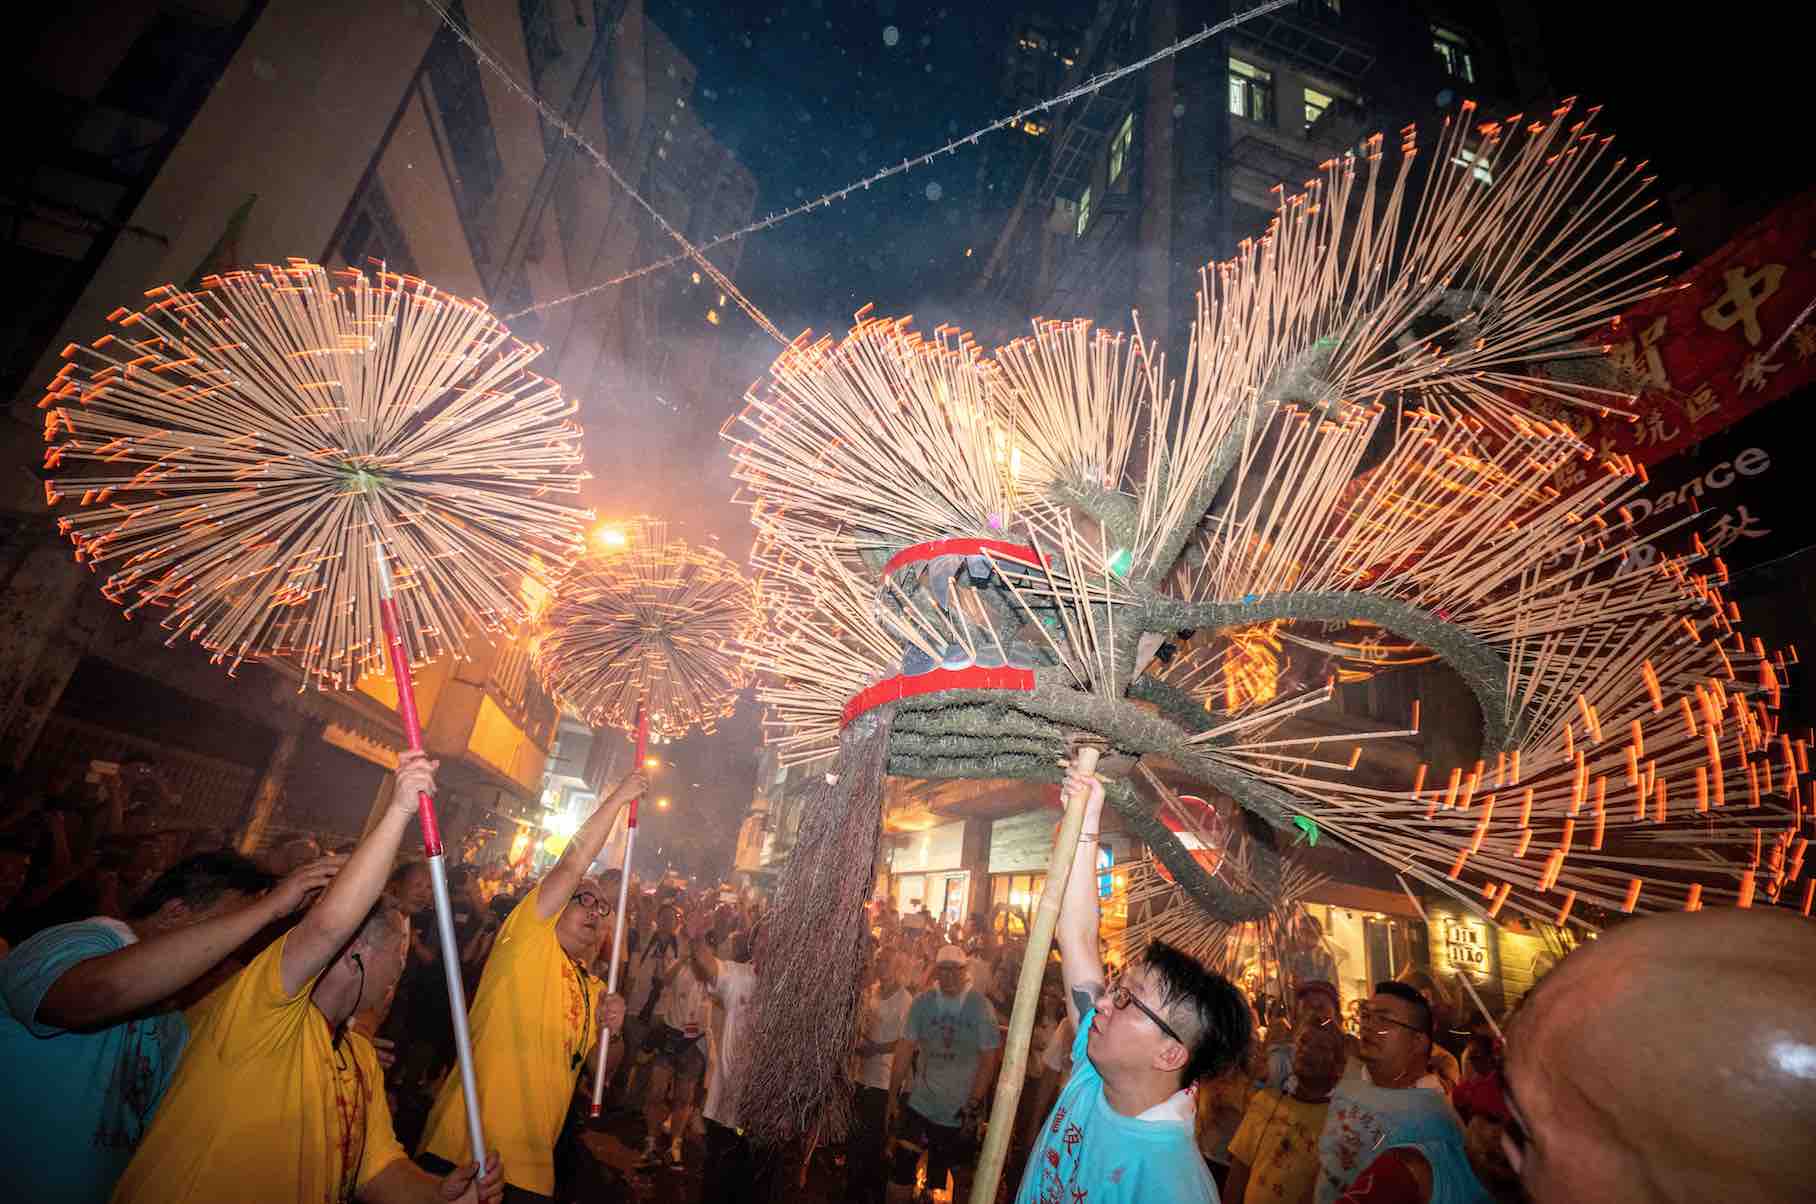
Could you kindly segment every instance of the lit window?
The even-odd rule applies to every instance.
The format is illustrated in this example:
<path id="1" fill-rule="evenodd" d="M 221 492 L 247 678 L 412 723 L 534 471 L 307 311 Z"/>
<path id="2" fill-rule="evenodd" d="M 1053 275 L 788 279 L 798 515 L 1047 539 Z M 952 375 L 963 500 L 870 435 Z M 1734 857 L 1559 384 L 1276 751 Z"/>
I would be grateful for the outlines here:
<path id="1" fill-rule="evenodd" d="M 724 293 L 720 293 L 718 297 L 718 305 L 722 307 L 726 304 L 727 298 Z"/>
<path id="2" fill-rule="evenodd" d="M 1076 229 L 1076 235 L 1081 238 L 1089 223 L 1091 214 L 1092 192 L 1091 187 L 1086 187 L 1080 198 L 1078 209 Z"/>
<path id="3" fill-rule="evenodd" d="M 691 282 L 696 285 L 701 284 L 701 274 L 697 271 L 693 271 L 691 274 Z"/>
<path id="4" fill-rule="evenodd" d="M 1229 61 L 1229 102 L 1231 114 L 1264 124 L 1273 124 L 1273 77 L 1271 71 L 1232 57 Z"/>
<path id="5" fill-rule="evenodd" d="M 1486 157 L 1466 149 L 1459 151 L 1458 156 L 1452 161 L 1457 165 L 1469 169 L 1476 180 L 1485 185 L 1490 185 L 1493 181 L 1492 171 Z"/>
<path id="6" fill-rule="evenodd" d="M 1474 83 L 1473 55 L 1469 42 L 1464 36 L 1454 31 L 1434 25 L 1432 29 L 1434 50 L 1448 75 L 1462 83 Z"/>
<path id="7" fill-rule="evenodd" d="M 715 326 L 720 324 L 720 317 L 717 309 L 709 309 L 706 315 L 707 321 Z"/>
<path id="8" fill-rule="evenodd" d="M 1305 125 L 1308 132 L 1333 102 L 1333 97 L 1308 87 L 1304 91 L 1304 115 Z"/>
<path id="9" fill-rule="evenodd" d="M 1113 184 L 1121 177 L 1127 164 L 1128 154 L 1132 144 L 1132 129 L 1133 115 L 1131 111 L 1124 119 L 1111 145 L 1109 164 L 1109 181 Z"/>

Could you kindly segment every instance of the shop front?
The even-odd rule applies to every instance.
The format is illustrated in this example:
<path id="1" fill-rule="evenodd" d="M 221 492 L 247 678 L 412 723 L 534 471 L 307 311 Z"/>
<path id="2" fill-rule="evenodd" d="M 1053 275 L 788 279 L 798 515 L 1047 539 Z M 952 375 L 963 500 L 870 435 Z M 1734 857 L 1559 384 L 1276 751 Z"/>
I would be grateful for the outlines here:
<path id="1" fill-rule="evenodd" d="M 966 822 L 962 819 L 906 834 L 891 853 L 889 897 L 898 915 L 911 916 L 926 910 L 943 926 L 963 922 L 969 915 L 971 873 L 963 866 Z"/>
<path id="2" fill-rule="evenodd" d="M 1059 812 L 1045 808 L 995 820 L 991 826 L 988 862 L 990 921 L 998 936 L 1022 937 L 1043 890 Z M 1098 887 L 1104 934 L 1109 938 L 1127 923 L 1126 874 L 1118 868 L 1127 864 L 1133 847 L 1131 838 L 1120 832 L 1108 831 L 1099 838 Z"/>

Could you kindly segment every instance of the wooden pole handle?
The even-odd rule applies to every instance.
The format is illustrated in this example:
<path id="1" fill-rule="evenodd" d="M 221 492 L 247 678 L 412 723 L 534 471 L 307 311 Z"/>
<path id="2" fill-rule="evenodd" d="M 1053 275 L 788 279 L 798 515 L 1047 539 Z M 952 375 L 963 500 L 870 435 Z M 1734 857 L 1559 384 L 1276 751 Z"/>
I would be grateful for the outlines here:
<path id="1" fill-rule="evenodd" d="M 1032 1032 L 1038 1009 L 1042 982 L 1057 922 L 1082 830 L 1088 792 L 1080 791 L 1067 800 L 1038 906 L 1029 929 L 987 1132 L 970 1196 L 970 1204 L 994 1204 L 1024 1080 Z M 1080 746 L 1074 754 L 1073 767 L 1085 775 L 1094 772 L 1101 752 L 1096 746 Z"/>

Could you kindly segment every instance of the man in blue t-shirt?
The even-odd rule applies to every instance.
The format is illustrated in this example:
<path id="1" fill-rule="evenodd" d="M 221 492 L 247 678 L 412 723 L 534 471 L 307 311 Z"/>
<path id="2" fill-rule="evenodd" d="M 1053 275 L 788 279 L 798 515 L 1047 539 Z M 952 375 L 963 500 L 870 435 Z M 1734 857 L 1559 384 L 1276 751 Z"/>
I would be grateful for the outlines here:
<path id="1" fill-rule="evenodd" d="M 971 1173 L 968 1132 L 973 1130 L 996 1070 L 1001 1040 L 993 1007 L 979 990 L 964 988 L 967 960 L 962 948 L 948 944 L 939 949 L 935 962 L 936 989 L 921 993 L 910 1006 L 904 1037 L 917 1061 L 914 1084 L 903 1119 L 901 1135 L 912 1147 L 897 1150 L 889 1193 L 891 1201 L 907 1200 L 912 1194 L 920 1149 L 928 1155 L 926 1184 L 929 1191 L 943 1190 L 949 1170 L 954 1180 L 952 1200 L 968 1197 Z"/>
<path id="2" fill-rule="evenodd" d="M 20 944 L 0 965 L 0 1121 L 0 1165 L 6 1167 L 7 1199 L 104 1204 L 162 1099 L 188 1037 L 187 1025 L 168 1000 L 214 967 L 268 924 L 290 914 L 337 873 L 341 858 L 326 858 L 304 867 L 254 901 L 272 880 L 243 856 L 218 852 L 188 857 L 152 882 L 124 921 L 102 917 L 50 927 Z"/>
<path id="3" fill-rule="evenodd" d="M 1074 772 L 1067 775 L 1066 792 L 1088 791 L 1084 825 L 1062 902 L 1057 932 L 1070 1015 L 1077 1025 L 1072 1075 L 1037 1137 L 1016 1200 L 1018 1204 L 1200 1204 L 1217 1201 L 1217 1192 L 1195 1142 L 1193 1085 L 1245 1059 L 1253 1036 L 1251 1011 L 1234 986 L 1178 951 L 1154 941 L 1114 984 L 1105 985 L 1100 953 L 1096 860 L 1105 789 L 1099 779 Z"/>

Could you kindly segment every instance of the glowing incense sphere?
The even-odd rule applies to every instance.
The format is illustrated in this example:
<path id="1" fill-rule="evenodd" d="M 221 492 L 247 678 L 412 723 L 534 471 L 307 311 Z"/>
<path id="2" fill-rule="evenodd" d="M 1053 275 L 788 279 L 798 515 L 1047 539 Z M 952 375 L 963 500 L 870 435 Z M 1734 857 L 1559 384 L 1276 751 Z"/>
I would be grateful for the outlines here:
<path id="1" fill-rule="evenodd" d="M 512 630 L 580 552 L 588 512 L 567 503 L 584 479 L 575 404 L 527 366 L 542 349 L 515 339 L 484 305 L 395 272 L 339 270 L 295 260 L 206 278 L 194 292 L 162 285 L 144 308 L 111 313 L 115 330 L 87 346 L 72 344 L 44 399 L 48 503 L 78 502 L 57 518 L 81 562 L 104 574 L 102 590 L 130 616 L 154 613 L 175 639 L 187 635 L 229 666 L 272 657 L 294 662 L 314 686 L 341 688 L 385 667 L 371 545 L 382 543 L 392 566 L 412 644 L 422 659 L 461 653 L 472 634 Z"/>
<path id="2" fill-rule="evenodd" d="M 721 552 L 668 537 L 665 523 L 641 517 L 626 523 L 605 524 L 594 532 L 593 549 L 562 584 L 545 617 L 535 654 L 536 669 L 548 693 L 592 724 L 634 730 L 640 705 L 645 708 L 653 736 L 672 738 L 694 728 L 711 732 L 717 720 L 729 714 L 748 678 L 732 647 L 753 624 L 756 594 L 750 580 Z"/>

